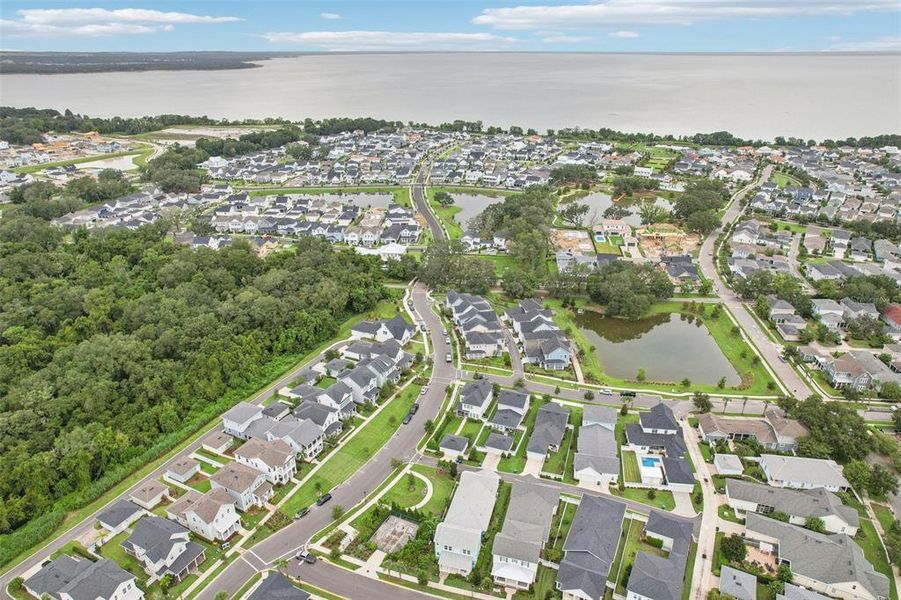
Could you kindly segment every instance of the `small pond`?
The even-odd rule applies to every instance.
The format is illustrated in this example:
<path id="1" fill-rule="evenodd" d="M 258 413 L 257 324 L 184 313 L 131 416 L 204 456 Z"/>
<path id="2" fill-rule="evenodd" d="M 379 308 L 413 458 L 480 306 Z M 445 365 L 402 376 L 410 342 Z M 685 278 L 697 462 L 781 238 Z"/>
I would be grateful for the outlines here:
<path id="1" fill-rule="evenodd" d="M 488 206 L 503 202 L 505 198 L 503 195 L 491 196 L 480 194 L 466 194 L 454 193 L 452 196 L 454 200 L 454 206 L 459 207 L 461 210 L 454 215 L 454 220 L 461 225 L 465 232 L 468 228 L 468 224 L 470 220 L 483 212 Z"/>
<path id="2" fill-rule="evenodd" d="M 589 227 L 599 223 L 605 218 L 604 215 L 605 210 L 614 204 L 610 195 L 599 192 L 591 192 L 587 196 L 571 201 L 579 204 L 588 206 L 589 208 L 584 220 L 584 226 Z M 640 203 L 636 201 L 619 201 L 617 205 L 630 210 L 630 214 L 622 220 L 634 227 L 641 227 L 640 207 Z M 672 203 L 662 197 L 658 196 L 655 201 L 655 204 L 668 210 L 672 210 Z M 566 206 L 568 204 L 561 204 L 558 209 Z"/>
<path id="3" fill-rule="evenodd" d="M 592 345 L 605 373 L 621 379 L 634 380 L 639 370 L 644 369 L 648 381 L 678 383 L 687 377 L 692 383 L 716 385 L 724 376 L 728 386 L 738 385 L 741 381 L 739 374 L 723 354 L 705 326 L 683 320 L 679 314 L 660 314 L 633 321 L 615 318 L 605 318 L 594 311 L 575 316 L 575 322 Z"/>

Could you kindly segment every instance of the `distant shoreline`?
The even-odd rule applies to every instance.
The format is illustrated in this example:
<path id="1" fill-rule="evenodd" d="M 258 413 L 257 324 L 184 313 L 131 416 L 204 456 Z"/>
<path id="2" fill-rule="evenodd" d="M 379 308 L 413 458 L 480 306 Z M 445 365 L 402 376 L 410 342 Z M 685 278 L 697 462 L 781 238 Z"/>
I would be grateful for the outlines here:
<path id="1" fill-rule="evenodd" d="M 882 51 L 864 52 L 834 52 L 810 51 L 788 52 L 715 52 L 711 53 L 680 51 L 671 52 L 551 51 L 384 51 L 330 51 L 239 52 L 229 51 L 144 52 L 48 52 L 0 51 L 0 74 L 57 74 L 158 71 L 210 71 L 258 68 L 265 65 L 259 63 L 275 58 L 299 58 L 305 56 L 416 55 L 470 55 L 475 54 L 498 55 L 568 55 L 694 57 L 775 57 L 779 56 L 804 57 L 837 57 L 862 58 L 878 56 L 901 56 L 901 52 Z"/>

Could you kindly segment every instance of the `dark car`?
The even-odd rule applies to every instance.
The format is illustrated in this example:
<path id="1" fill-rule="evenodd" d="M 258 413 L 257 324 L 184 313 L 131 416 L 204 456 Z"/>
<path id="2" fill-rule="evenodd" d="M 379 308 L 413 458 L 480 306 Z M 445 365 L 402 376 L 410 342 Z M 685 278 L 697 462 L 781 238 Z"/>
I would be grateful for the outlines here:
<path id="1" fill-rule="evenodd" d="M 417 403 L 413 403 L 410 408 L 410 414 L 414 415 L 418 412 L 419 408 L 419 404 Z"/>
<path id="2" fill-rule="evenodd" d="M 401 423 L 405 425 L 410 423 L 412 419 L 412 413 L 407 413 L 404 417 Z"/>
<path id="3" fill-rule="evenodd" d="M 330 493 L 325 493 L 316 500 L 316 504 L 317 506 L 321 506 L 328 502 L 331 498 L 332 497 Z"/>

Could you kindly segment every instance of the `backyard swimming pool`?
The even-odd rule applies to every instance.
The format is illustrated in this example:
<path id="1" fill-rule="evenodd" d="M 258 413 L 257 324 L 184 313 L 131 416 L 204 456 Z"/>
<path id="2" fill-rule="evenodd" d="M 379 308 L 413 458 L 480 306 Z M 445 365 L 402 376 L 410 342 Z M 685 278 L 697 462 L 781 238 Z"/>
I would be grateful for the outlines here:
<path id="1" fill-rule="evenodd" d="M 656 457 L 648 457 L 646 456 L 641 458 L 642 466 L 651 468 L 659 466 L 660 462 L 660 459 Z"/>

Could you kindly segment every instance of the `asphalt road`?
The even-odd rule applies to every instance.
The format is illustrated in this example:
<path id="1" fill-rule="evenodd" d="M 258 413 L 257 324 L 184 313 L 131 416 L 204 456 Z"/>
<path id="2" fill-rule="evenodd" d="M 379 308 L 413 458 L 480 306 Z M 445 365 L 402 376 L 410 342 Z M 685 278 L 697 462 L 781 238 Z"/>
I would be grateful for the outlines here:
<path id="1" fill-rule="evenodd" d="M 321 560 L 313 565 L 301 564 L 296 560 L 291 560 L 286 569 L 288 574 L 312 585 L 350 599 L 363 598 L 367 600 L 422 600 L 428 596 L 415 591 L 359 575 L 352 574 L 341 568 Z"/>
<path id="2" fill-rule="evenodd" d="M 803 399 L 813 392 L 790 365 L 780 359 L 781 350 L 761 329 L 745 304 L 733 291 L 726 286 L 716 270 L 714 250 L 714 242 L 724 228 L 738 219 L 744 210 L 740 202 L 756 185 L 769 179 L 773 166 L 767 165 L 758 179 L 744 187 L 734 195 L 722 218 L 720 227 L 706 238 L 700 249 L 700 265 L 704 276 L 713 282 L 715 292 L 733 315 L 745 333 L 757 348 L 765 361 L 790 394 Z"/>
<path id="3" fill-rule="evenodd" d="M 412 200 L 416 209 L 425 219 L 432 233 L 433 240 L 445 240 L 447 237 L 440 223 L 428 205 L 426 197 L 426 182 L 431 165 L 431 163 L 427 163 L 422 166 L 417 177 L 416 181 L 411 187 L 411 194 Z"/>
<path id="4" fill-rule="evenodd" d="M 369 462 L 342 484 L 331 490 L 332 500 L 322 507 L 312 507 L 308 515 L 274 534 L 248 551 L 255 557 L 244 556 L 231 564 L 196 597 L 200 600 L 212 600 L 219 591 L 236 592 L 260 568 L 249 563 L 257 561 L 272 568 L 281 558 L 290 557 L 318 531 L 330 523 L 332 506 L 340 505 L 348 509 L 362 501 L 366 495 L 376 489 L 394 471 L 391 464 L 394 457 L 411 462 L 415 457 L 417 444 L 423 435 L 425 422 L 437 416 L 444 398 L 446 385 L 453 381 L 454 373 L 453 365 L 445 362 L 443 356 L 452 350 L 445 342 L 440 320 L 431 310 L 425 286 L 417 283 L 412 292 L 414 311 L 428 328 L 434 366 L 427 392 L 419 398 L 420 408 L 409 424 L 400 426 L 395 434 Z M 359 577 L 361 589 L 368 585 L 368 580 L 339 569 L 324 572 L 316 585 L 335 592 L 346 581 Z M 368 593 L 347 596 L 353 598 L 372 597 Z"/>
<path id="5" fill-rule="evenodd" d="M 6 587 L 12 579 L 44 561 L 47 557 L 70 541 L 79 537 L 92 530 L 97 517 L 106 507 L 121 498 L 127 498 L 132 492 L 151 480 L 157 479 L 163 475 L 171 464 L 178 460 L 191 454 L 201 447 L 202 441 L 209 433 L 219 428 L 219 422 L 212 428 L 205 430 L 179 454 L 163 464 L 129 488 L 123 493 L 93 513 L 72 529 L 58 537 L 46 547 L 33 555 L 0 577 L 0 594 L 7 599 Z M 300 372 L 308 367 L 321 361 L 325 351 L 311 360 L 295 368 L 254 396 L 249 402 L 259 404 L 273 395 L 277 390 L 295 380 Z M 334 343 L 330 348 L 345 343 L 343 341 Z"/>

